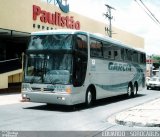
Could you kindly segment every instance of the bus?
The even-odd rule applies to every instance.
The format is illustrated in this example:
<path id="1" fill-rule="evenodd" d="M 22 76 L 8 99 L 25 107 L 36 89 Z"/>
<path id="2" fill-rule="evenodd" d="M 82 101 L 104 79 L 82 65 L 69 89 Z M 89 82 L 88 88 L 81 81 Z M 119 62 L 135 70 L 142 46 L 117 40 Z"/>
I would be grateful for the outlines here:
<path id="1" fill-rule="evenodd" d="M 100 99 L 119 95 L 126 94 L 130 97 L 132 97 L 145 87 L 146 58 L 145 52 L 132 48 L 126 45 L 119 41 L 113 39 L 106 36 L 101 35 L 78 30 L 73 30 L 61 29 L 59 30 L 51 30 L 36 32 L 31 33 L 31 36 L 28 47 L 25 53 L 23 77 L 22 86 L 22 99 L 32 102 L 36 102 L 50 104 L 73 105 L 83 103 L 85 103 L 88 107 L 91 106 L 94 101 Z"/>

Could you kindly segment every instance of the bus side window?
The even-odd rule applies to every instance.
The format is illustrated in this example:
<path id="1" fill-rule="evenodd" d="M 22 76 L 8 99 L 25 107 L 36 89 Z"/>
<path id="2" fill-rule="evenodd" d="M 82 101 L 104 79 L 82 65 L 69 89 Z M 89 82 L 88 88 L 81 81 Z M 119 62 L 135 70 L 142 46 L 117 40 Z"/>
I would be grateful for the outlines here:
<path id="1" fill-rule="evenodd" d="M 112 45 L 111 44 L 106 42 L 107 43 L 103 43 L 104 47 L 103 45 L 103 54 L 104 58 L 109 59 L 113 59 Z"/>
<path id="2" fill-rule="evenodd" d="M 124 49 L 124 60 L 127 61 L 127 49 Z"/>
<path id="3" fill-rule="evenodd" d="M 83 47 L 83 42 L 81 38 L 79 37 L 77 37 L 77 47 L 78 49 L 82 49 Z"/>
<path id="4" fill-rule="evenodd" d="M 132 61 L 132 51 L 130 50 L 129 49 L 127 53 L 128 59 L 128 61 Z"/>
<path id="5" fill-rule="evenodd" d="M 78 34 L 76 38 L 76 49 L 87 54 L 87 48 L 88 50 L 87 45 L 87 37 L 84 35 L 82 35 Z"/>
<path id="6" fill-rule="evenodd" d="M 133 53 L 133 62 L 138 63 L 138 53 L 139 52 L 135 51 Z"/>
<path id="7" fill-rule="evenodd" d="M 76 87 L 82 86 L 85 80 L 87 67 L 87 59 L 88 55 L 87 51 L 88 53 L 87 46 L 87 36 L 85 35 L 78 34 L 76 37 L 76 53 L 74 57 L 73 70 L 73 85 Z"/>
<path id="8" fill-rule="evenodd" d="M 124 58 L 125 60 L 126 61 L 132 61 L 132 51 L 128 49 L 125 49 L 125 54 L 124 52 L 125 56 Z"/>
<path id="9" fill-rule="evenodd" d="M 124 50 L 125 49 L 121 48 L 121 57 L 123 61 L 124 59 L 125 54 L 124 56 Z"/>
<path id="10" fill-rule="evenodd" d="M 103 47 L 101 42 L 95 39 L 92 39 L 91 37 L 90 44 L 90 53 L 91 57 L 99 57 L 97 58 L 102 57 L 103 57 L 102 47 Z"/>
<path id="11" fill-rule="evenodd" d="M 114 59 L 118 61 L 121 60 L 123 60 L 121 51 L 122 51 L 120 47 L 118 46 L 114 46 L 113 50 L 114 48 Z"/>
<path id="12" fill-rule="evenodd" d="M 146 64 L 146 56 L 147 55 L 143 54 L 143 63 Z"/>
<path id="13" fill-rule="evenodd" d="M 146 60 L 146 58 L 145 54 L 141 53 L 140 52 L 139 59 L 141 64 L 145 64 Z"/>
<path id="14" fill-rule="evenodd" d="M 114 53 L 114 59 L 117 60 L 118 60 L 118 51 L 115 50 Z"/>

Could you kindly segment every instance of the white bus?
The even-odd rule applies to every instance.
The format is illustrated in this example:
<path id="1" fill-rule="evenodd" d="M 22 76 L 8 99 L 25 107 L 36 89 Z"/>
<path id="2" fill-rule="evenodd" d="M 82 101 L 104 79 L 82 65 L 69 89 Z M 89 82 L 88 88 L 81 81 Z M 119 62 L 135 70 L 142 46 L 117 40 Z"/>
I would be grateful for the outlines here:
<path id="1" fill-rule="evenodd" d="M 49 31 L 34 32 L 32 33 L 28 48 L 26 52 L 24 67 L 24 75 L 22 85 L 22 98 L 29 101 L 42 103 L 53 104 L 73 105 L 81 103 L 86 103 L 87 106 L 90 106 L 95 100 L 109 97 L 124 94 L 128 94 L 129 97 L 132 97 L 145 87 L 146 57 L 145 53 L 138 50 L 132 48 L 118 41 L 102 35 L 90 33 L 82 31 L 74 30 L 53 30 Z"/>

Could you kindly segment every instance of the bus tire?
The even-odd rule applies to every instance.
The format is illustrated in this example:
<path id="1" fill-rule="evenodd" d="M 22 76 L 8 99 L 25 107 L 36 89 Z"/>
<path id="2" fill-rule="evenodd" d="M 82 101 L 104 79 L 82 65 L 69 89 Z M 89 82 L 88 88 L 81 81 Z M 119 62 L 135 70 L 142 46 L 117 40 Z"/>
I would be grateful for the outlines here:
<path id="1" fill-rule="evenodd" d="M 93 104 L 93 91 L 92 93 L 91 88 L 88 88 L 86 93 L 85 102 L 86 106 L 89 107 Z"/>
<path id="2" fill-rule="evenodd" d="M 127 90 L 127 95 L 129 98 L 133 97 L 134 93 L 133 92 L 133 88 L 132 84 L 129 84 Z"/>
<path id="3" fill-rule="evenodd" d="M 138 86 L 137 83 L 135 83 L 133 89 L 133 96 L 137 95 L 138 90 Z"/>

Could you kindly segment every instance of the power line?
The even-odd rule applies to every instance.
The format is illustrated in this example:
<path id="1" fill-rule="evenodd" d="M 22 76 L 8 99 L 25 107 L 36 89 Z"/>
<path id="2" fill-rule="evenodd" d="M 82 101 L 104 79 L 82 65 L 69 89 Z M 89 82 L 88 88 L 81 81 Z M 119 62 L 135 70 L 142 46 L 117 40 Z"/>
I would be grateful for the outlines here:
<path id="1" fill-rule="evenodd" d="M 153 18 L 146 10 L 143 6 L 142 8 L 142 4 L 141 6 L 140 3 L 139 3 L 135 0 L 137 3 L 145 12 L 155 23 L 157 23 Z"/>
<path id="2" fill-rule="evenodd" d="M 147 10 L 156 21 L 160 24 L 159 20 L 155 17 L 155 16 L 148 8 L 144 3 L 142 0 L 140 0 L 140 1 Z"/>
<path id="3" fill-rule="evenodd" d="M 137 0 L 135 0 L 140 7 L 143 8 L 144 11 L 145 11 L 146 14 L 150 17 L 154 22 L 157 23 L 158 25 L 160 25 L 160 23 L 158 19 L 154 15 L 148 8 L 141 0 L 139 0 L 141 2 L 141 4 L 137 2 Z M 141 4 L 143 4 L 141 5 Z M 143 7 L 142 6 L 143 5 Z M 149 12 L 149 13 L 148 13 Z"/>

